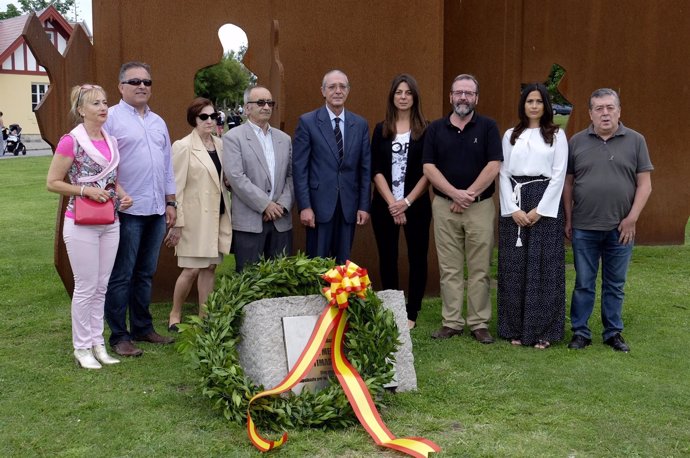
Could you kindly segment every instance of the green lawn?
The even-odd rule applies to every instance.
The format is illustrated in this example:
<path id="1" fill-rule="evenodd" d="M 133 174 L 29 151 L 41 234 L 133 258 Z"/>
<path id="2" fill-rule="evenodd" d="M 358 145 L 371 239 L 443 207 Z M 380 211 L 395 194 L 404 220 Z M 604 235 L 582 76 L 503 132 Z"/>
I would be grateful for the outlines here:
<path id="1" fill-rule="evenodd" d="M 570 116 L 571 115 L 565 115 L 555 114 L 553 118 L 555 124 L 564 129 L 566 129 Z"/>
<path id="2" fill-rule="evenodd" d="M 633 351 L 622 355 L 601 344 L 599 314 L 593 316 L 595 344 L 583 351 L 568 351 L 562 342 L 545 351 L 511 347 L 506 341 L 483 347 L 466 336 L 435 342 L 428 335 L 440 322 L 440 302 L 436 297 L 426 301 L 413 337 L 419 392 L 386 396 L 382 415 L 393 434 L 427 437 L 442 446 L 442 456 L 489 457 L 681 457 L 690 455 L 690 350 L 686 334 L 690 328 L 690 246 L 636 247 L 629 275 L 625 312 L 625 336 Z M 197 378 L 174 348 L 142 344 L 145 356 L 94 372 L 77 368 L 72 359 L 69 301 L 53 266 L 53 236 L 57 197 L 45 191 L 45 179 L 50 157 L 12 159 L 0 161 L 0 394 L 0 456 L 123 457 L 155 456 L 168 457 L 238 457 L 259 456 L 247 439 L 244 425 L 230 424 L 208 404 L 196 388 Z M 390 457 L 402 455 L 378 449 L 360 426 L 338 431 L 291 431 L 288 444 L 272 454 L 289 457 Z M 164 331 L 170 304 L 152 305 L 156 327 Z M 568 264 L 568 286 L 572 287 L 573 269 Z M 196 312 L 191 303 L 184 313 Z"/>

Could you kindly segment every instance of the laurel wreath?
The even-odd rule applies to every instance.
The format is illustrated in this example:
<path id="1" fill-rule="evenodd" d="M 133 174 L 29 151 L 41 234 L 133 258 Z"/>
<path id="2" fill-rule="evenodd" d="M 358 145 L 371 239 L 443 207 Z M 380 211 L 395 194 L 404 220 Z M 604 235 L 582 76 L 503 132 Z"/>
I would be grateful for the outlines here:
<path id="1" fill-rule="evenodd" d="M 220 277 L 207 301 L 208 316 L 202 320 L 195 316 L 189 318 L 187 323 L 180 325 L 181 335 L 177 349 L 190 358 L 193 368 L 199 373 L 202 393 L 211 400 L 212 408 L 221 410 L 226 419 L 242 424 L 246 422 L 248 402 L 256 394 L 267 388 L 255 384 L 247 378 L 239 362 L 237 347 L 246 304 L 260 299 L 318 294 L 325 285 L 320 276 L 335 265 L 332 259 L 312 258 L 299 254 L 295 256 L 262 261 L 245 269 L 242 273 Z M 379 298 L 369 288 L 365 299 L 350 297 L 348 312 L 348 330 L 345 335 L 345 346 L 349 361 L 361 375 L 377 404 L 386 384 L 393 379 L 394 353 L 399 345 L 399 334 L 392 311 L 384 308 Z M 291 428 L 338 428 L 353 425 L 357 420 L 342 388 L 335 377 L 330 378 L 327 387 L 315 393 L 304 389 L 300 395 L 272 396 L 256 400 L 252 405 L 252 418 L 259 427 L 279 431 Z"/>

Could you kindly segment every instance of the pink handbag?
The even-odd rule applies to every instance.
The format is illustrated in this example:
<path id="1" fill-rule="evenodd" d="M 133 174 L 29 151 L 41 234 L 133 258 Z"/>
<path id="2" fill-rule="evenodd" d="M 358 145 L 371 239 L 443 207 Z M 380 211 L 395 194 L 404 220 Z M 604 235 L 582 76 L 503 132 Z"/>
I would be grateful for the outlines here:
<path id="1" fill-rule="evenodd" d="M 88 198 L 82 197 L 76 197 L 74 202 L 75 224 L 80 225 L 97 225 L 110 224 L 114 223 L 115 219 L 114 200 L 110 199 L 103 203 L 94 201 Z"/>

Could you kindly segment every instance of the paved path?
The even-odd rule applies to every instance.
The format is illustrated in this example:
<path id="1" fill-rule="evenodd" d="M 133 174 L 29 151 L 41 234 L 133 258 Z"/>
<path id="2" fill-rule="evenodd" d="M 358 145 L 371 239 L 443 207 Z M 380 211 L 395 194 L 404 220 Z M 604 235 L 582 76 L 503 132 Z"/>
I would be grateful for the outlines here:
<path id="1" fill-rule="evenodd" d="M 27 149 L 26 155 L 22 155 L 16 156 L 12 153 L 7 153 L 2 156 L 2 149 L 0 146 L 0 159 L 5 159 L 27 157 L 48 156 L 52 155 L 52 151 L 49 146 L 49 144 L 45 142 L 36 135 L 23 135 L 22 140 Z"/>
<path id="2" fill-rule="evenodd" d="M 49 156 L 52 155 L 52 150 L 48 149 L 37 149 L 33 150 L 27 149 L 27 154 L 24 156 L 23 155 L 15 156 L 11 153 L 7 153 L 3 156 L 0 156 L 0 159 L 19 159 L 23 157 Z"/>

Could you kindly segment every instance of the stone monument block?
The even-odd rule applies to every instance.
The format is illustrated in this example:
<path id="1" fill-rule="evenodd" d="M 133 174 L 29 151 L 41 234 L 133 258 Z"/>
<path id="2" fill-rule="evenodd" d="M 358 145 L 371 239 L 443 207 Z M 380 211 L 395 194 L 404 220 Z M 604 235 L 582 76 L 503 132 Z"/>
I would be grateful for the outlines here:
<path id="1" fill-rule="evenodd" d="M 248 377 L 256 384 L 263 385 L 265 389 L 272 388 L 280 383 L 289 372 L 283 321 L 283 317 L 294 317 L 320 315 L 326 305 L 326 299 L 319 294 L 309 296 L 295 296 L 260 300 L 248 304 L 244 307 L 245 315 L 241 330 L 242 339 L 238 347 L 240 363 Z M 412 345 L 408 328 L 404 296 L 403 291 L 387 290 L 376 293 L 382 301 L 383 306 L 393 311 L 400 334 L 401 345 L 395 354 L 396 362 L 395 366 L 396 370 L 397 392 L 416 390 L 417 386 Z"/>

